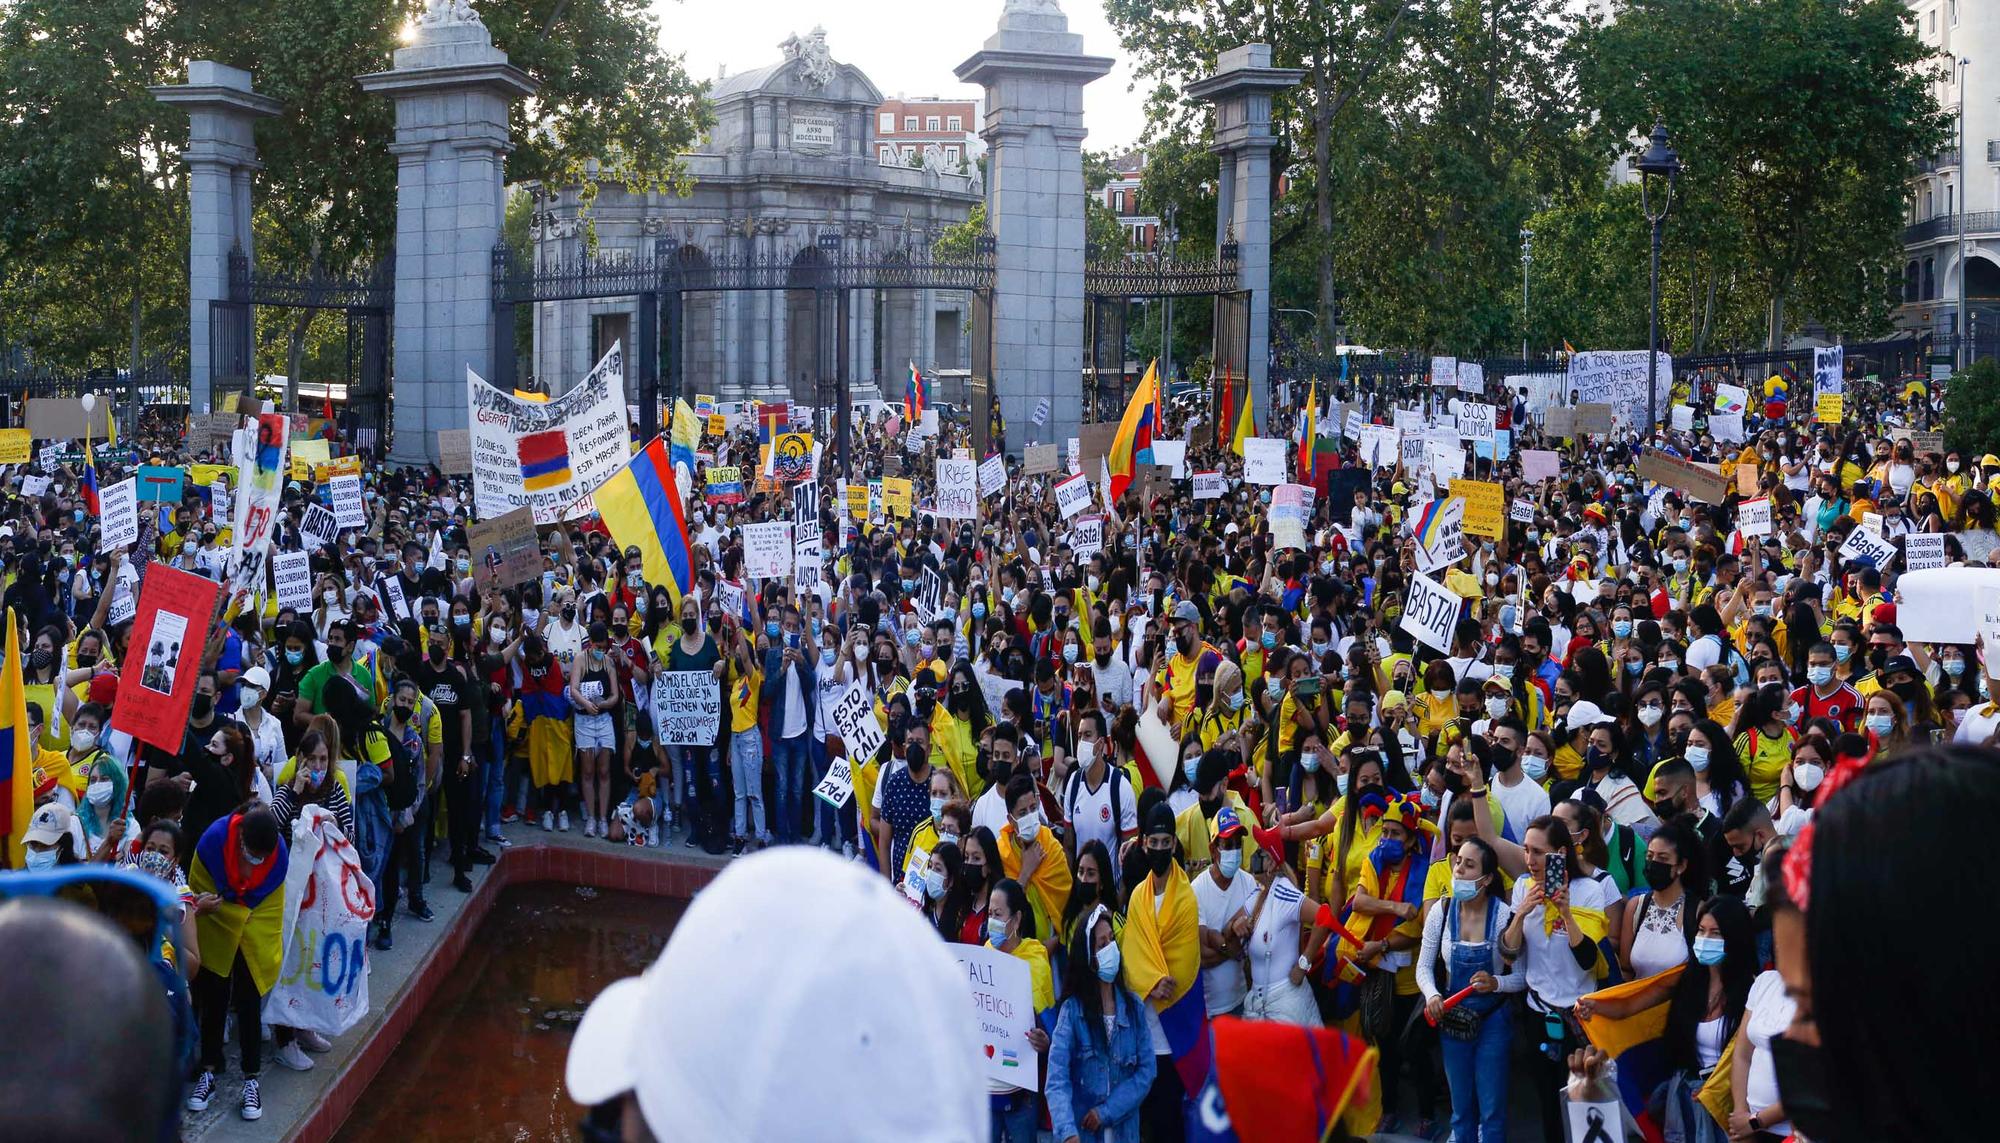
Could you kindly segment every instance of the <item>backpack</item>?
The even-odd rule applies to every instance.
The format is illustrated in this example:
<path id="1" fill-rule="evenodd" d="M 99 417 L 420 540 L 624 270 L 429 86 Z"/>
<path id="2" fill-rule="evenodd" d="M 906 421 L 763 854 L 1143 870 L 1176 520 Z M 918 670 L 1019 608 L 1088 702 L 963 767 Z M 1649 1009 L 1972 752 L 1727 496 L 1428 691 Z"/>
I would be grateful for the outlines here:
<path id="1" fill-rule="evenodd" d="M 388 781 L 383 786 L 386 799 L 392 813 L 407 809 L 417 802 L 420 792 L 419 770 L 423 759 L 411 752 L 398 735 L 388 730 L 385 724 L 370 727 L 370 734 L 379 733 L 386 744 L 390 757 L 391 767 Z"/>
<path id="2" fill-rule="evenodd" d="M 1122 806 L 1120 795 L 1121 778 L 1129 781 L 1123 767 L 1107 759 L 1107 781 L 1110 787 L 1109 797 L 1114 839 L 1112 845 L 1115 850 L 1121 830 Z M 1072 837 L 1076 836 L 1075 823 L 1076 805 L 1083 788 L 1083 768 L 1079 766 L 1072 773 L 1068 781 L 1064 800 L 1065 820 L 1070 824 Z"/>

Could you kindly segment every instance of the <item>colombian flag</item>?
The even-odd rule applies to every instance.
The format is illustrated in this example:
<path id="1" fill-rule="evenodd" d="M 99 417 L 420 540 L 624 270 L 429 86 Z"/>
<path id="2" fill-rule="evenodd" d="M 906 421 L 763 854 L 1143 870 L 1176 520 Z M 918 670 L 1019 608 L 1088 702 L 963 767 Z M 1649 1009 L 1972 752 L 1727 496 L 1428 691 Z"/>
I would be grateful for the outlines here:
<path id="1" fill-rule="evenodd" d="M 6 868 L 22 868 L 25 864 L 25 836 L 33 811 L 32 745 L 28 739 L 28 721 L 18 626 L 11 608 L 6 610 L 5 661 L 0 666 L 0 834 L 6 837 Z"/>
<path id="2" fill-rule="evenodd" d="M 914 428 L 921 420 L 927 398 L 926 383 L 914 363 L 910 361 L 905 403 L 905 418 Z"/>
<path id="3" fill-rule="evenodd" d="M 94 464 L 94 454 L 87 439 L 86 442 L 84 467 L 80 486 L 80 490 L 90 517 L 101 517 L 102 513 L 97 473 Z"/>
<path id="4" fill-rule="evenodd" d="M 1597 1014 L 1581 1022 L 1585 1036 L 1615 1061 L 1620 1099 L 1649 1139 L 1660 1138 L 1659 1127 L 1650 1120 L 1649 1098 L 1657 1086 L 1667 1078 L 1673 1064 L 1664 1037 L 1670 1005 L 1662 1003 L 1621 1019 Z M 1638 995 L 1658 985 L 1672 986 L 1688 966 L 1682 963 L 1656 975 L 1620 984 L 1589 994 L 1588 1000 L 1623 999 Z"/>
<path id="5" fill-rule="evenodd" d="M 1156 419 L 1158 383 L 1155 364 L 1151 365 L 1128 403 L 1120 422 L 1107 459 L 1110 499 L 1114 504 L 1131 484 L 1138 463 L 1152 463 L 1152 441 L 1159 424 Z"/>
<path id="6" fill-rule="evenodd" d="M 1298 480 L 1302 483 L 1312 483 L 1314 471 L 1314 452 L 1317 428 L 1316 379 L 1311 386 L 1306 407 L 1307 415 L 1302 425 L 1303 431 L 1298 443 L 1297 462 L 1295 468 Z"/>
<path id="7" fill-rule="evenodd" d="M 695 412 L 681 398 L 676 398 L 671 426 L 670 457 L 674 464 L 684 465 L 692 474 L 695 462 L 694 454 L 702 435 L 702 425 Z"/>
<path id="8" fill-rule="evenodd" d="M 557 428 L 523 436 L 518 443 L 519 465 L 524 487 L 528 491 L 541 491 L 564 487 L 572 478 L 568 439 L 565 429 Z"/>
<path id="9" fill-rule="evenodd" d="M 1379 1053 L 1359 1038 L 1328 1028 L 1306 1028 L 1287 1023 L 1222 1016 L 1213 1021 L 1209 1032 L 1212 1067 L 1204 1085 L 1193 1090 L 1197 1112 L 1188 1118 L 1189 1138 L 1200 1143 L 1274 1143 L 1328 1138 L 1334 1123 L 1350 1110 L 1367 1104 Z M 1358 1126 L 1350 1119 L 1347 1126 L 1352 1133 Z"/>
<path id="10" fill-rule="evenodd" d="M 645 582 L 668 587 L 676 612 L 684 595 L 693 589 L 692 562 L 683 508 L 667 445 L 657 437 L 632 457 L 628 465 L 598 488 L 595 495 L 596 508 L 620 548 L 636 547 L 641 553 Z"/>

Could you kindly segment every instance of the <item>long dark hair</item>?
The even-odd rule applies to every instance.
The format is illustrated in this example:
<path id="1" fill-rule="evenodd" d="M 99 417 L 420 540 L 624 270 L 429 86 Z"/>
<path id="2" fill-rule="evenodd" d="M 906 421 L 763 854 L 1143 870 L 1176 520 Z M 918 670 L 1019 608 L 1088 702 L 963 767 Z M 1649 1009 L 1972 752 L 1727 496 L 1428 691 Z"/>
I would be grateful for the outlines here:
<path id="1" fill-rule="evenodd" d="M 1096 913 L 1094 906 L 1065 925 L 1068 943 L 1064 983 L 1068 997 L 1078 1005 L 1085 1018 L 1082 1022 L 1091 1040 L 1101 1047 L 1108 1037 L 1101 1017 L 1113 1014 L 1104 1007 L 1094 952 L 1091 948 L 1090 920 Z M 1128 992 L 1121 980 L 1113 980 L 1112 987 L 1114 1009 L 1126 1005 Z"/>
<path id="2" fill-rule="evenodd" d="M 1714 916 L 1725 943 L 1725 956 L 1720 968 L 1724 991 L 1724 1041 L 1734 1036 L 1745 1009 L 1750 988 L 1760 971 L 1753 923 L 1745 906 L 1734 897 L 1715 897 L 1701 903 L 1688 929 L 1695 932 L 1702 917 Z M 1671 998 L 1667 1019 L 1666 1042 L 1677 1070 L 1699 1071 L 1700 1067 L 1696 1046 L 1697 1028 L 1708 1016 L 1709 973 L 1698 971 L 1701 966 L 1692 963 L 1680 976 Z"/>
<path id="3" fill-rule="evenodd" d="M 1950 747 L 1920 750 L 1870 766 L 1848 787 L 1822 800 L 1815 812 L 1806 936 L 1812 979 L 1812 1014 L 1819 1028 L 1825 1088 L 1836 1121 L 1851 1126 L 1851 1138 L 1971 1139 L 1991 1129 L 1984 1063 L 2000 1045 L 1990 1013 L 2000 1010 L 2000 983 L 1973 942 L 1935 944 L 1922 971 L 1910 972 L 1908 940 L 1880 920 L 1887 915 L 1947 917 L 1964 905 L 1962 888 L 1936 870 L 1977 867 L 1989 825 L 2000 813 L 2000 755 L 1983 748 Z M 1882 1020 L 1884 1012 L 1922 1013 L 1925 1019 Z"/>
<path id="4" fill-rule="evenodd" d="M 1694 722 L 1689 731 L 1700 730 L 1710 743 L 1710 756 L 1706 772 L 1706 781 L 1718 800 L 1718 817 L 1727 814 L 1738 792 L 1748 789 L 1747 777 L 1743 763 L 1735 747 L 1734 740 L 1719 723 L 1705 716 Z M 1679 744 L 1684 757 L 1686 749 L 1686 735 Z"/>
<path id="5" fill-rule="evenodd" d="M 944 864 L 949 884 L 944 898 L 934 903 L 939 933 L 948 942 L 956 940 L 970 911 L 966 906 L 970 896 L 954 893 L 963 879 L 962 852 L 956 844 L 942 841 L 931 853 Z"/>
<path id="6" fill-rule="evenodd" d="M 1073 871 L 1080 871 L 1085 857 L 1092 858 L 1101 877 L 1094 894 L 1084 892 L 1085 883 L 1073 878 L 1073 889 L 1065 906 L 1062 924 L 1064 931 L 1068 931 L 1089 906 L 1102 903 L 1115 913 L 1119 911 L 1119 895 L 1113 872 L 1114 867 L 1109 850 L 1102 840 L 1092 839 L 1079 847 Z"/>
<path id="7" fill-rule="evenodd" d="M 981 884 L 973 885 L 969 876 L 956 877 L 948 889 L 944 910 L 948 913 L 956 912 L 962 919 L 985 910 L 987 897 L 991 889 L 1005 873 L 996 839 L 989 827 L 980 826 L 964 838 L 961 854 L 961 874 L 964 869 L 964 854 L 976 845 L 980 851 L 984 862 Z"/>
<path id="8" fill-rule="evenodd" d="M 1024 941 L 1036 939 L 1037 935 L 1034 914 L 1024 887 L 1018 880 L 1004 877 L 993 886 L 993 891 L 1005 897 L 1009 905 L 1010 912 L 1019 918 L 1019 927 L 1015 935 L 1017 939 Z"/>

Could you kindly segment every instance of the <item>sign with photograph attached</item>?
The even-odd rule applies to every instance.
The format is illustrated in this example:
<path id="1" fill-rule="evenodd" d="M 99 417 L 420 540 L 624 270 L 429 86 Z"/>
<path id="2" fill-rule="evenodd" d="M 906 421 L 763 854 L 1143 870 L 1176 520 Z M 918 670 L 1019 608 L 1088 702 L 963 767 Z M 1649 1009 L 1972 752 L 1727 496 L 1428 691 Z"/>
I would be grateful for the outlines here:
<path id="1" fill-rule="evenodd" d="M 111 727 L 131 734 L 136 739 L 172 753 L 179 750 L 187 736 L 189 710 L 223 587 L 214 580 L 155 562 L 145 568 L 125 661 L 119 678 L 119 702 L 112 708 Z"/>
<path id="2" fill-rule="evenodd" d="M 502 589 L 521 586 L 539 579 L 544 563 L 531 509 L 525 506 L 493 519 L 474 522 L 468 528 L 468 546 L 477 582 L 482 588 L 496 586 Z"/>

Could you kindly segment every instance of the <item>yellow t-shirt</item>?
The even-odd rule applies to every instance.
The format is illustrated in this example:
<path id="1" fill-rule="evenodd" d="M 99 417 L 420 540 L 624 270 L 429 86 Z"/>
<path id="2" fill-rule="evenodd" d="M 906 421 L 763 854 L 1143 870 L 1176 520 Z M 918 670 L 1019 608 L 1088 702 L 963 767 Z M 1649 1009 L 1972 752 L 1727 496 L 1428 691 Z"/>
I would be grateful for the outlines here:
<path id="1" fill-rule="evenodd" d="M 1418 715 L 1420 732 L 1423 737 L 1430 738 L 1440 732 L 1449 721 L 1458 716 L 1458 707 L 1455 693 L 1448 691 L 1440 695 L 1427 691 L 1410 698 L 1411 709 Z"/>
<path id="2" fill-rule="evenodd" d="M 1172 700 L 1172 721 L 1176 726 L 1184 721 L 1195 706 L 1196 681 L 1201 652 L 1199 647 L 1193 656 L 1179 655 L 1172 657 L 1159 674 L 1160 685 Z"/>
<path id="3" fill-rule="evenodd" d="M 754 667 L 746 673 L 734 671 L 729 693 L 732 731 L 738 733 L 753 729 L 757 726 L 758 694 L 762 679 L 762 671 Z"/>
<path id="4" fill-rule="evenodd" d="M 1783 769 L 1792 759 L 1792 744 L 1790 735 L 1772 736 L 1753 731 L 1737 736 L 1735 746 L 1746 773 L 1752 797 L 1761 802 L 1767 802 L 1776 795 Z M 1756 741 L 1754 751 L 1751 744 L 1753 737 Z"/>
<path id="5" fill-rule="evenodd" d="M 986 783 L 977 773 L 977 755 L 969 721 L 960 719 L 950 713 L 945 703 L 941 701 L 936 704 L 930 723 L 932 758 L 943 763 L 956 779 L 969 800 L 978 798 L 985 791 Z"/>

